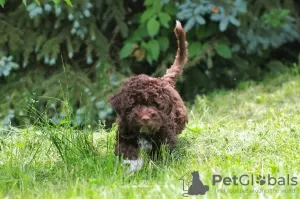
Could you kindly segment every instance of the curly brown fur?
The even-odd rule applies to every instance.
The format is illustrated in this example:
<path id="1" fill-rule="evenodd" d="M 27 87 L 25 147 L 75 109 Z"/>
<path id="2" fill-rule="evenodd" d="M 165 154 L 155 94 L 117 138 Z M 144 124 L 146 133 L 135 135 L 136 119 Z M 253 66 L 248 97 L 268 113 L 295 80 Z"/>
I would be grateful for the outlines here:
<path id="1" fill-rule="evenodd" d="M 117 118 L 118 130 L 116 137 L 115 154 L 130 160 L 136 160 L 139 156 L 140 149 L 139 148 L 138 140 L 141 136 L 149 140 L 153 144 L 154 148 L 159 148 L 163 143 L 169 146 L 171 150 L 174 148 L 177 142 L 177 136 L 185 127 L 188 120 L 186 108 L 183 101 L 178 93 L 174 88 L 176 80 L 181 73 L 184 65 L 187 61 L 187 45 L 185 33 L 179 21 L 177 21 L 174 31 L 176 35 L 178 43 L 177 55 L 172 66 L 162 78 L 155 78 L 144 75 L 140 75 L 129 78 L 124 84 L 120 90 L 120 91 L 110 98 L 109 102 L 118 114 Z"/>

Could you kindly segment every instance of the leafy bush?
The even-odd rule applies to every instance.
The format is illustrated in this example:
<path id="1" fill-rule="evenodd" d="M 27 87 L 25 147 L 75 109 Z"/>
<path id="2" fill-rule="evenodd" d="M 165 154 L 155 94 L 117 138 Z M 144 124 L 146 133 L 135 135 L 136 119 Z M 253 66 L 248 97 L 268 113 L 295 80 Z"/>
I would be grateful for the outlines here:
<path id="1" fill-rule="evenodd" d="M 205 15 L 209 15 L 211 21 L 215 21 L 219 23 L 219 29 L 222 33 L 228 28 L 229 24 L 236 26 L 240 26 L 240 20 L 236 18 L 240 13 L 242 14 L 246 12 L 246 2 L 243 0 L 228 1 L 218 2 L 214 3 L 214 1 L 204 0 L 200 0 L 199 2 L 195 3 L 191 1 L 186 1 L 182 4 L 178 4 L 179 9 L 180 11 L 177 15 L 178 18 L 184 20 L 188 20 L 184 28 L 187 32 L 197 24 L 203 25 L 207 23 L 204 17 Z"/>
<path id="2" fill-rule="evenodd" d="M 114 69 L 116 56 L 113 51 L 116 46 L 116 39 L 128 36 L 128 28 L 124 20 L 125 13 L 124 8 L 119 2 L 113 3 L 101 1 L 93 4 L 89 1 L 72 1 L 72 7 L 63 3 L 55 5 L 49 0 L 40 5 L 35 1 L 27 2 L 27 7 L 20 3 L 6 2 L 3 12 L 0 16 L 0 44 L 4 47 L 0 50 L 10 56 L 0 58 L 0 74 L 8 78 L 2 78 L 3 84 L 1 90 L 5 97 L 0 97 L 0 118 L 6 118 L 10 107 L 15 111 L 14 124 L 22 125 L 31 123 L 29 109 L 34 108 L 48 115 L 54 123 L 60 123 L 64 121 L 63 103 L 69 100 L 74 116 L 74 125 L 97 125 L 99 120 L 109 119 L 113 111 L 107 104 L 107 96 L 120 85 L 120 75 Z"/>
<path id="3" fill-rule="evenodd" d="M 275 62 L 272 60 L 271 53 L 288 43 L 300 41 L 300 32 L 299 17 L 294 7 L 300 5 L 290 0 L 272 2 L 260 1 L 230 0 L 221 1 L 213 0 L 198 0 L 196 1 L 186 0 L 180 3 L 178 2 L 174 4 L 169 1 L 159 2 L 152 0 L 147 0 L 145 3 L 146 9 L 135 22 L 137 28 L 125 42 L 120 55 L 120 59 L 130 57 L 133 65 L 139 62 L 137 73 L 145 72 L 156 76 L 162 76 L 166 69 L 170 64 L 173 59 L 176 45 L 174 36 L 170 29 L 170 23 L 174 23 L 173 19 L 177 18 L 184 22 L 184 28 L 188 32 L 189 50 L 189 62 L 181 82 L 177 85 L 185 99 L 190 101 L 197 94 L 209 91 L 214 88 L 219 87 L 233 87 L 241 80 L 260 77 L 265 70 L 262 66 L 266 65 L 270 68 L 277 69 L 285 65 L 279 61 Z M 142 70 L 140 66 L 148 64 L 152 65 L 157 64 L 157 67 L 151 70 L 147 69 Z M 294 59 L 298 56 L 299 50 L 291 53 L 288 57 Z"/>
<path id="4" fill-rule="evenodd" d="M 176 18 L 181 20 L 186 30 L 189 44 L 189 63 L 177 86 L 185 100 L 192 101 L 197 94 L 204 93 L 219 87 L 234 87 L 240 80 L 260 78 L 267 70 L 278 70 L 285 66 L 282 62 L 295 60 L 299 53 L 300 29 L 298 9 L 300 4 L 292 0 L 259 1 L 231 0 L 205 0 L 163 1 L 147 0 L 143 2 L 108 1 L 74 0 L 66 2 L 46 0 L 40 1 L 5 2 L 4 8 L 0 8 L 0 43 L 1 47 L 0 72 L 1 91 L 3 95 L 0 99 L 0 119 L 8 118 L 15 125 L 31 124 L 35 120 L 29 117 L 33 108 L 46 115 L 55 123 L 62 124 L 65 120 L 64 109 L 68 106 L 73 115 L 72 125 L 97 125 L 99 120 L 111 120 L 113 111 L 107 103 L 107 99 L 119 86 L 125 77 L 135 74 L 144 73 L 154 76 L 162 76 L 173 61 L 176 51 L 176 42 L 173 30 Z"/>

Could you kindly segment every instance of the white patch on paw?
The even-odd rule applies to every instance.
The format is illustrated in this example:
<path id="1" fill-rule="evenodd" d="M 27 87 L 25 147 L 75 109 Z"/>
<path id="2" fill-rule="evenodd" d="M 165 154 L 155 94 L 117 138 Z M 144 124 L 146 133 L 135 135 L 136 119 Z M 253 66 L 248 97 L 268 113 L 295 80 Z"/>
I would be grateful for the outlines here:
<path id="1" fill-rule="evenodd" d="M 143 159 L 140 158 L 136 160 L 124 160 L 123 164 L 128 164 L 130 165 L 129 169 L 130 173 L 137 171 L 141 169 L 143 165 Z"/>
<path id="2" fill-rule="evenodd" d="M 150 151 L 152 148 L 152 143 L 147 140 L 143 138 L 139 138 L 138 141 L 138 143 L 141 149 L 145 151 Z"/>

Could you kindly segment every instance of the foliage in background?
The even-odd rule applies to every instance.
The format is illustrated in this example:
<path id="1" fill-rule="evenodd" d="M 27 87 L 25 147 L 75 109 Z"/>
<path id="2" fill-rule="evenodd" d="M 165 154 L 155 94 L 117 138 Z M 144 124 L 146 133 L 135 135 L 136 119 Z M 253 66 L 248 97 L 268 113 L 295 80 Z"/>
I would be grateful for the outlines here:
<path id="1" fill-rule="evenodd" d="M 234 87 L 240 80 L 260 78 L 267 70 L 280 70 L 285 67 L 282 62 L 293 61 L 299 54 L 300 28 L 298 11 L 300 4 L 292 0 L 247 1 L 243 0 L 199 0 L 169 1 L 147 0 L 143 2 L 110 0 L 98 1 L 85 0 L 59 1 L 50 0 L 40 1 L 22 1 L 17 2 L 1 1 L 0 13 L 0 88 L 2 95 L 0 99 L 0 119 L 6 124 L 24 125 L 35 122 L 30 116 L 32 106 L 49 117 L 54 123 L 63 124 L 65 120 L 65 107 L 69 107 L 73 117 L 71 123 L 75 125 L 97 125 L 99 120 L 111 120 L 113 111 L 107 103 L 107 99 L 119 86 L 123 78 L 135 74 L 144 73 L 154 76 L 162 76 L 174 59 L 176 51 L 176 41 L 173 31 L 175 19 L 181 20 L 186 30 L 189 43 L 189 62 L 183 75 L 178 84 L 178 88 L 185 100 L 192 101 L 196 95 L 220 87 Z"/>
<path id="2" fill-rule="evenodd" d="M 125 42 L 120 54 L 121 59 L 133 59 L 131 64 L 141 63 L 136 72 L 147 72 L 153 76 L 162 76 L 174 58 L 176 47 L 175 39 L 169 24 L 174 24 L 174 20 L 169 20 L 177 18 L 184 22 L 184 27 L 187 32 L 189 44 L 189 63 L 178 87 L 185 100 L 191 100 L 197 94 L 209 91 L 217 87 L 233 87 L 240 81 L 246 79 L 258 79 L 266 70 L 281 70 L 284 66 L 283 61 L 294 59 L 298 56 L 299 52 L 300 31 L 299 16 L 297 11 L 300 4 L 291 0 L 279 1 L 261 1 L 227 0 L 223 1 L 213 0 L 203 0 L 193 1 L 189 0 L 173 3 L 167 0 L 160 3 L 154 0 L 149 0 L 144 2 L 146 8 L 136 22 L 137 29 L 133 33 Z M 149 64 L 157 66 L 151 69 L 141 69 L 143 65 Z M 283 46 L 292 43 L 298 43 L 294 49 Z M 272 52 L 285 51 L 283 57 L 282 53 L 273 55 Z"/>
<path id="3" fill-rule="evenodd" d="M 56 6 L 49 0 L 44 2 L 39 6 L 35 1 L 27 2 L 26 8 L 21 2 L 18 4 L 6 2 L 4 14 L 0 14 L 0 28 L 1 36 L 0 41 L 2 57 L 0 61 L 0 76 L 7 77 L 1 79 L 1 90 L 4 96 L 0 98 L 0 118 L 7 118 L 8 109 L 14 110 L 14 117 L 8 117 L 18 125 L 29 124 L 33 122 L 30 118 L 27 110 L 28 106 L 33 106 L 50 117 L 56 124 L 64 121 L 63 101 L 70 101 L 74 117 L 73 123 L 77 125 L 97 125 L 99 120 L 109 119 L 113 111 L 107 104 L 107 96 L 119 86 L 121 79 L 114 69 L 116 55 L 114 51 L 116 39 L 120 37 L 128 37 L 128 28 L 124 21 L 125 11 L 122 2 L 103 1 L 92 4 L 92 1 L 72 1 L 72 7 L 66 4 L 60 4 Z M 18 69 L 15 73 L 12 73 L 14 69 Z M 64 93 L 69 93 L 65 97 Z"/>

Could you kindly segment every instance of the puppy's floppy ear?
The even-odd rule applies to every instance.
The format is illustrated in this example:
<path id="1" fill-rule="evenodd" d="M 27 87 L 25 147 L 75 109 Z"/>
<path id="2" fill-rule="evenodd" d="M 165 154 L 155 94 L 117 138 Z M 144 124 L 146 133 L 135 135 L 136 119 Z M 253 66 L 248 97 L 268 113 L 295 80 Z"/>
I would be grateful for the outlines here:
<path id="1" fill-rule="evenodd" d="M 121 114 L 125 111 L 129 109 L 133 106 L 134 102 L 134 101 L 130 94 L 122 89 L 116 94 L 111 97 L 108 101 L 109 105 L 110 103 L 113 108 L 114 108 L 117 113 L 117 114 Z"/>

